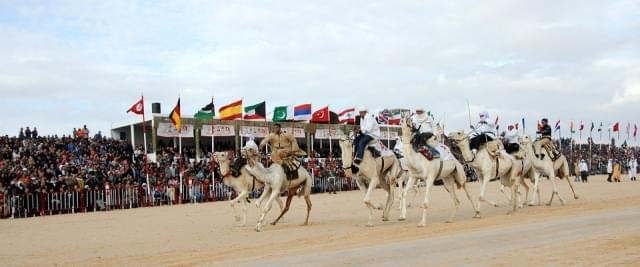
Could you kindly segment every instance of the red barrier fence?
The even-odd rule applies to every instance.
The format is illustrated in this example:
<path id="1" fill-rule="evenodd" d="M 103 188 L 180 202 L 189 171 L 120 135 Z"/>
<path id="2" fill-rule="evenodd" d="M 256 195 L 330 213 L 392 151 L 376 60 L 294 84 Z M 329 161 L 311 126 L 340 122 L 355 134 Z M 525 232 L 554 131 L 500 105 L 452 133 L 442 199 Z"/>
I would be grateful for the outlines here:
<path id="1" fill-rule="evenodd" d="M 79 191 L 41 192 L 13 195 L 0 193 L 0 218 L 23 218 L 28 217 L 103 211 L 123 209 L 192 203 L 199 203 L 230 200 L 234 194 L 233 189 L 221 183 L 216 183 L 215 186 L 209 183 L 190 183 L 186 182 L 180 191 L 178 186 L 159 186 L 151 188 L 150 195 L 146 187 L 138 186 L 123 186 L 107 187 L 103 189 L 90 189 Z M 322 193 L 332 191 L 343 191 L 356 190 L 357 186 L 354 180 L 347 178 L 315 178 L 312 193 Z M 256 199 L 262 192 L 254 192 L 249 196 Z"/>

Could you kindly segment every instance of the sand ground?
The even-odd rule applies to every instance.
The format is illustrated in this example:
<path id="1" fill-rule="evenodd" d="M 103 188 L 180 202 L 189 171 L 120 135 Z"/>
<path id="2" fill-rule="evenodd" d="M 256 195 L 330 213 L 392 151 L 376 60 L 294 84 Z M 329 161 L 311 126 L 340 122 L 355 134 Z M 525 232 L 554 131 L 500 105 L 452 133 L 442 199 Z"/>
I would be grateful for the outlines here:
<path id="1" fill-rule="evenodd" d="M 453 204 L 442 187 L 434 187 L 427 228 L 416 228 L 422 210 L 417 207 L 424 195 L 423 188 L 409 210 L 407 221 L 398 222 L 399 211 L 393 209 L 389 223 L 377 220 L 374 228 L 365 227 L 367 215 L 360 192 L 345 192 L 334 195 L 312 195 L 313 207 L 310 226 L 300 226 L 306 212 L 303 199 L 295 199 L 291 211 L 279 226 L 268 226 L 259 234 L 252 230 L 257 217 L 257 209 L 250 207 L 247 227 L 236 227 L 229 203 L 224 202 L 116 211 L 103 213 L 68 215 L 0 221 L 0 262 L 4 266 L 46 265 L 81 266 L 143 265 L 182 266 L 188 265 L 269 266 L 307 265 L 311 266 L 362 265 L 384 266 L 401 264 L 405 266 L 425 266 L 460 265 L 485 266 L 632 265 L 640 263 L 640 182 L 608 183 L 603 176 L 590 178 L 590 184 L 574 183 L 580 198 L 574 201 L 566 181 L 559 182 L 559 193 L 568 201 L 563 207 L 556 201 L 551 207 L 543 206 L 527 207 L 507 216 L 507 199 L 498 192 L 498 182 L 490 183 L 488 197 L 499 202 L 501 207 L 482 206 L 483 219 L 473 219 L 473 210 L 461 191 L 457 192 L 462 204 L 456 223 L 445 223 Z M 549 200 L 551 182 L 543 180 L 541 186 L 543 202 Z M 473 198 L 478 196 L 479 183 L 470 183 Z M 379 189 L 373 199 L 381 203 L 385 194 Z M 275 205 L 269 217 L 274 219 L 278 210 Z"/>

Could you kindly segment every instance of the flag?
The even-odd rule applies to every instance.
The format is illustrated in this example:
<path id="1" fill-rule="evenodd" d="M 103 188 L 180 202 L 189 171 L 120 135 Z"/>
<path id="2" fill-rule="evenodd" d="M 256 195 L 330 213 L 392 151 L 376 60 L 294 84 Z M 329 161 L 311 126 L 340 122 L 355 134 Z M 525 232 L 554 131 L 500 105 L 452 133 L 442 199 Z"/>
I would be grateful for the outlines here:
<path id="1" fill-rule="evenodd" d="M 316 111 L 312 114 L 311 122 L 316 123 L 328 123 L 330 122 L 330 118 L 329 107 L 327 106 L 325 107 L 320 109 Z"/>
<path id="2" fill-rule="evenodd" d="M 400 110 L 399 110 L 392 112 L 390 117 L 388 121 L 388 124 L 391 125 L 400 125 L 401 121 L 401 114 Z"/>
<path id="3" fill-rule="evenodd" d="M 312 105 L 310 104 L 302 104 L 293 107 L 293 120 L 300 121 L 307 121 L 311 119 L 312 117 Z"/>
<path id="4" fill-rule="evenodd" d="M 242 107 L 243 103 L 241 98 L 241 100 L 236 101 L 224 106 L 219 109 L 220 117 L 221 120 L 230 120 L 241 119 L 242 117 Z"/>
<path id="5" fill-rule="evenodd" d="M 616 122 L 613 126 L 612 128 L 613 132 L 619 132 L 619 122 Z"/>
<path id="6" fill-rule="evenodd" d="M 498 124 L 499 126 L 499 116 L 496 116 L 495 122 L 494 125 L 496 125 L 496 128 L 499 128 Z"/>
<path id="7" fill-rule="evenodd" d="M 247 120 L 262 120 L 266 119 L 266 103 L 264 100 L 263 102 L 250 106 L 245 107 L 244 110 L 245 116 L 244 114 L 244 119 Z"/>
<path id="8" fill-rule="evenodd" d="M 523 116 L 522 121 L 522 127 L 524 133 L 525 130 L 525 119 Z"/>
<path id="9" fill-rule="evenodd" d="M 519 123 L 515 123 L 515 125 L 514 125 L 516 130 L 519 130 Z"/>
<path id="10" fill-rule="evenodd" d="M 212 98 L 211 102 L 199 110 L 193 117 L 197 120 L 208 121 L 212 120 L 215 115 L 215 106 Z"/>
<path id="11" fill-rule="evenodd" d="M 355 108 L 348 108 L 338 113 L 339 119 L 339 123 L 355 124 L 355 117 L 356 116 L 355 112 Z"/>
<path id="12" fill-rule="evenodd" d="M 555 125 L 555 129 L 556 131 L 560 130 L 561 127 L 560 124 L 561 121 L 559 119 Z"/>
<path id="13" fill-rule="evenodd" d="M 388 124 L 389 117 L 391 116 L 391 115 L 388 109 L 385 109 L 381 111 L 376 118 L 377 123 L 380 124 Z"/>
<path id="14" fill-rule="evenodd" d="M 144 113 L 144 98 L 142 97 L 139 101 L 132 105 L 127 111 L 127 113 L 132 112 L 139 115 L 143 115 Z"/>
<path id="15" fill-rule="evenodd" d="M 279 107 L 275 107 L 272 120 L 275 122 L 280 122 L 288 120 L 288 106 L 277 106 Z"/>
<path id="16" fill-rule="evenodd" d="M 570 124 L 570 133 L 573 133 L 571 134 L 575 133 L 573 121 L 571 121 Z"/>
<path id="17" fill-rule="evenodd" d="M 637 132 L 638 128 L 636 124 L 634 124 L 634 130 L 633 134 L 634 140 L 636 138 L 637 134 Z"/>
<path id="18" fill-rule="evenodd" d="M 598 132 L 602 132 L 603 124 L 603 122 L 601 122 L 598 129 Z"/>
<path id="19" fill-rule="evenodd" d="M 627 140 L 630 136 L 630 124 L 629 122 L 626 128 Z"/>
<path id="20" fill-rule="evenodd" d="M 583 132 L 581 131 L 583 131 L 585 126 L 584 127 L 584 123 L 582 120 L 580 123 L 579 131 Z"/>
<path id="21" fill-rule="evenodd" d="M 181 130 L 181 119 L 180 102 L 180 98 L 179 98 L 177 103 L 173 110 L 171 112 L 169 116 L 170 119 L 177 131 L 180 132 Z"/>
<path id="22" fill-rule="evenodd" d="M 591 125 L 590 132 L 594 132 L 593 131 L 595 127 L 595 125 L 593 121 L 592 121 Z"/>
<path id="23" fill-rule="evenodd" d="M 332 111 L 330 111 L 330 122 L 328 123 L 333 124 L 338 124 L 339 122 L 339 115 L 336 113 Z"/>

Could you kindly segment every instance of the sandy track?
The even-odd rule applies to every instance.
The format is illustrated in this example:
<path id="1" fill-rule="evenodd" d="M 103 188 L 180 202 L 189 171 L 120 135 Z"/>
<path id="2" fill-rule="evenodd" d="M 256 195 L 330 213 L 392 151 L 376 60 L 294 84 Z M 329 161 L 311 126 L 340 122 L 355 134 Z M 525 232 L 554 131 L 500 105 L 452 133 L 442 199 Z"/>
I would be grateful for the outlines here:
<path id="1" fill-rule="evenodd" d="M 5 265 L 170 265 L 253 265 L 266 261 L 274 265 L 289 265 L 301 261 L 307 264 L 322 265 L 346 264 L 351 265 L 371 264 L 384 265 L 396 263 L 446 265 L 453 264 L 470 265 L 544 264 L 548 265 L 569 264 L 583 265 L 592 263 L 625 265 L 640 261 L 640 215 L 640 183 L 608 184 L 601 176 L 589 183 L 575 185 L 582 199 L 573 200 L 566 182 L 560 182 L 560 192 L 568 201 L 567 205 L 529 207 L 507 217 L 506 199 L 497 192 L 498 183 L 492 183 L 488 191 L 490 198 L 501 202 L 501 208 L 483 207 L 483 219 L 472 219 L 472 208 L 459 191 L 462 204 L 457 223 L 444 224 L 452 204 L 442 187 L 434 188 L 427 228 L 416 228 L 420 214 L 420 209 L 410 208 L 407 222 L 397 222 L 398 211 L 393 210 L 390 223 L 378 221 L 375 228 L 364 227 L 366 216 L 361 194 L 357 192 L 313 196 L 312 225 L 305 227 L 298 226 L 304 219 L 304 201 L 296 200 L 284 223 L 275 227 L 268 226 L 263 233 L 254 233 L 251 226 L 235 228 L 228 203 L 218 203 L 119 211 L 91 214 L 82 214 L 0 221 L 0 261 Z M 550 181 L 542 181 L 543 199 L 548 201 Z M 256 210 L 252 207 L 248 221 L 253 224 L 258 216 Z M 477 197 L 478 183 L 470 184 L 473 197 Z M 384 196 L 379 190 L 374 199 L 381 202 Z M 276 215 L 275 209 L 269 218 Z"/>

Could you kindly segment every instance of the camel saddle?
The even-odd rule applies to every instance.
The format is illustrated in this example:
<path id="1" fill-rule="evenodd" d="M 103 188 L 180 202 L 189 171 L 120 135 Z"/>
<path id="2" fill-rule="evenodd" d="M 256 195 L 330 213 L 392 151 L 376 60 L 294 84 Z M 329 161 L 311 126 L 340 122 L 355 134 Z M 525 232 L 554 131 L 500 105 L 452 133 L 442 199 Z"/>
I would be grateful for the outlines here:
<path id="1" fill-rule="evenodd" d="M 231 175 L 235 178 L 239 177 L 241 174 L 241 170 L 247 163 L 247 159 L 243 157 L 237 157 L 232 163 L 230 167 L 231 173 Z"/>
<path id="2" fill-rule="evenodd" d="M 432 161 L 434 159 L 434 155 L 433 154 L 429 148 L 425 146 L 422 146 L 417 152 L 424 156 L 427 160 Z"/>
<path id="3" fill-rule="evenodd" d="M 298 178 L 299 177 L 298 172 L 298 171 L 302 164 L 301 163 L 296 157 L 292 156 L 291 156 L 282 160 L 282 164 L 281 164 L 285 173 L 287 177 L 287 180 L 294 180 Z"/>

